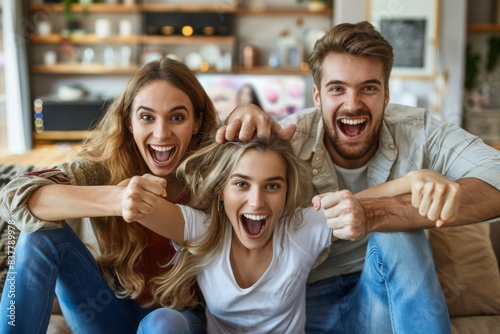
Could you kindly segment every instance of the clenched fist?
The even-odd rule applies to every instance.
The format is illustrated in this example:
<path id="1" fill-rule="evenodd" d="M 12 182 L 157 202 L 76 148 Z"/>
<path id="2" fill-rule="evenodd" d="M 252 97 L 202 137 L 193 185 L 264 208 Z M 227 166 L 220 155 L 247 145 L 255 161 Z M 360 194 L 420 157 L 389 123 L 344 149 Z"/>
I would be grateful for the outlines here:
<path id="1" fill-rule="evenodd" d="M 166 191 L 167 181 L 164 179 L 150 174 L 146 174 L 142 176 L 135 176 L 128 180 L 121 182 L 118 186 L 124 186 L 121 203 L 122 203 L 122 215 L 125 221 L 130 222 L 140 220 L 153 212 L 155 206 L 167 195 Z"/>

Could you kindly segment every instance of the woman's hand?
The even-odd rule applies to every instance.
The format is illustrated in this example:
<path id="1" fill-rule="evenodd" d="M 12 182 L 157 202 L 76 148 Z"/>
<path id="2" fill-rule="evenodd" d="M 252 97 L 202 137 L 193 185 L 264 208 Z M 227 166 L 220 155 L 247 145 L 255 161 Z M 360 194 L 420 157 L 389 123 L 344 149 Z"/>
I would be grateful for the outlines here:
<path id="1" fill-rule="evenodd" d="M 142 176 L 135 176 L 130 179 L 122 181 L 118 186 L 124 187 L 121 200 L 121 214 L 125 221 L 130 222 L 137 221 L 142 219 L 153 212 L 155 206 L 167 195 L 166 192 L 167 181 L 164 179 L 150 174 L 146 174 Z"/>

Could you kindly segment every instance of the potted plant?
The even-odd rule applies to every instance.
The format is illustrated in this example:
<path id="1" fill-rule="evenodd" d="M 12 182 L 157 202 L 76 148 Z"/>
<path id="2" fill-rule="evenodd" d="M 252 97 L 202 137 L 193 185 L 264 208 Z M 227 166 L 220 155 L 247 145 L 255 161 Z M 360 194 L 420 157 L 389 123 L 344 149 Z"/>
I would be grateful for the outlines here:
<path id="1" fill-rule="evenodd" d="M 88 4 L 95 2 L 100 2 L 93 0 L 62 0 L 63 6 L 63 11 L 66 24 L 66 28 L 70 33 L 81 28 L 81 24 L 72 10 L 72 5 L 79 3 L 83 6 L 83 14 L 88 16 Z"/>
<path id="2" fill-rule="evenodd" d="M 484 65 L 484 73 L 482 76 L 481 73 L 480 66 L 482 62 L 480 54 L 474 52 L 471 45 L 467 45 L 466 54 L 465 88 L 466 91 L 465 96 L 465 105 L 469 108 L 485 108 L 489 107 L 491 98 L 495 83 L 493 72 L 497 66 L 500 55 L 500 37 L 491 36 L 488 41 L 488 48 Z"/>
<path id="3" fill-rule="evenodd" d="M 78 0 L 63 0 L 63 9 L 64 17 L 66 25 L 66 29 L 70 32 L 76 30 L 80 28 L 80 24 L 71 8 L 72 4 L 77 3 L 78 3 Z"/>

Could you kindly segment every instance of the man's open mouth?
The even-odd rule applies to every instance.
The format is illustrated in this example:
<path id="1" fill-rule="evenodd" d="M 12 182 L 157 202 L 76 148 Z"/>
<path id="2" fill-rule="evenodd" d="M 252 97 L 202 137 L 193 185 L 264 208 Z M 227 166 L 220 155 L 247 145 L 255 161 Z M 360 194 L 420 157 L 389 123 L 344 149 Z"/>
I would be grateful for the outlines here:
<path id="1" fill-rule="evenodd" d="M 337 125 L 340 130 L 345 136 L 350 137 L 355 137 L 361 134 L 364 130 L 366 126 L 367 120 L 366 118 L 342 118 L 337 121 Z"/>
<path id="2" fill-rule="evenodd" d="M 165 146 L 149 145 L 149 151 L 153 159 L 156 163 L 163 164 L 168 163 L 175 155 L 175 151 L 176 153 L 177 146 L 173 145 L 171 146 Z"/>
<path id="3" fill-rule="evenodd" d="M 259 215 L 245 214 L 241 214 L 241 220 L 247 234 L 251 237 L 256 238 L 260 237 L 265 229 L 267 221 L 268 215 Z"/>

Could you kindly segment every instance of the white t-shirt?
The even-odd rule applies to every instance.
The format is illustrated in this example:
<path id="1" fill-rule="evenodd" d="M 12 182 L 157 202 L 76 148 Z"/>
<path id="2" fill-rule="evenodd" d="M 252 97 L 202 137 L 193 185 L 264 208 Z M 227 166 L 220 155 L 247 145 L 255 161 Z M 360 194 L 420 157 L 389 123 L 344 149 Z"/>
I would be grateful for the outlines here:
<path id="1" fill-rule="evenodd" d="M 273 239 L 273 259 L 265 273 L 253 286 L 244 289 L 239 287 L 235 280 L 230 262 L 230 249 L 232 234 L 232 225 L 228 222 L 224 249 L 220 255 L 198 275 L 198 282 L 206 302 L 207 329 L 209 333 L 303 333 L 305 322 L 305 296 L 306 282 L 311 268 L 319 254 L 331 244 L 331 231 L 327 226 L 323 211 L 316 211 L 312 208 L 303 209 L 303 224 L 297 229 L 281 222 L 277 224 Z M 186 223 L 184 235 L 185 240 L 196 240 L 205 233 L 208 216 L 201 212 L 186 206 L 180 205 Z"/>

